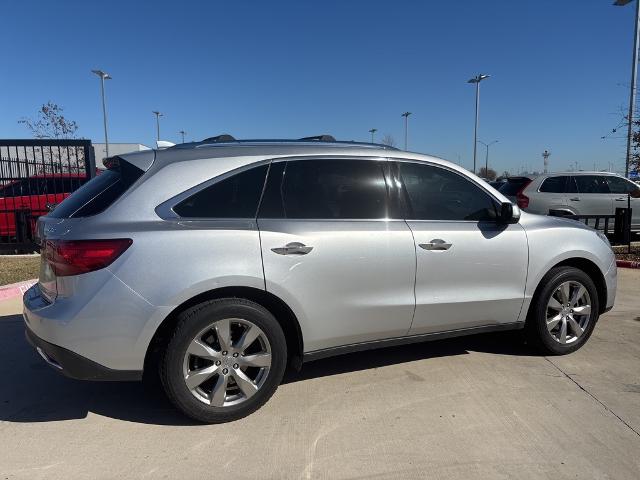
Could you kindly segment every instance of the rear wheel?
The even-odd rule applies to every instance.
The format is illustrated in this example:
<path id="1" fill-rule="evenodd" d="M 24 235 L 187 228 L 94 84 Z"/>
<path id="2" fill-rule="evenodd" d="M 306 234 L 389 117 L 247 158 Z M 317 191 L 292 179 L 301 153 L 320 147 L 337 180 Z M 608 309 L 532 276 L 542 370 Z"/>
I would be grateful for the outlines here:
<path id="1" fill-rule="evenodd" d="M 262 406 L 276 390 L 283 377 L 287 357 L 285 337 L 279 324 L 270 312 L 258 304 L 243 299 L 221 299 L 207 302 L 191 308 L 180 314 L 177 326 L 160 363 L 160 376 L 165 390 L 170 400 L 184 413 L 194 419 L 207 423 L 220 423 L 238 419 L 250 414 Z"/>
<path id="2" fill-rule="evenodd" d="M 541 282 L 541 286 L 533 298 L 526 324 L 526 331 L 527 340 L 546 354 L 556 355 L 570 353 L 580 348 L 589 338 L 599 317 L 599 307 L 597 291 L 594 283 L 586 273 L 574 267 L 562 266 L 553 269 L 547 273 Z"/>

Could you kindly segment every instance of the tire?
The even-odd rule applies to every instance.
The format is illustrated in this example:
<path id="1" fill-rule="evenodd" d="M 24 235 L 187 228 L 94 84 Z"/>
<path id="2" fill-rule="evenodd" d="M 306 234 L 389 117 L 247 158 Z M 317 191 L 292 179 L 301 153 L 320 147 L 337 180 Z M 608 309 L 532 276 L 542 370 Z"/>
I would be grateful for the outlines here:
<path id="1" fill-rule="evenodd" d="M 576 351 L 584 345 L 591 335 L 599 317 L 599 301 L 596 286 L 589 276 L 583 271 L 573 267 L 562 266 L 551 269 L 543 278 L 532 300 L 525 326 L 525 335 L 528 342 L 546 355 L 562 355 Z M 562 299 L 568 299 L 567 303 L 563 303 Z M 580 287 L 584 288 L 586 294 L 582 291 Z M 581 298 L 574 298 L 581 294 Z M 563 327 L 565 334 L 563 338 Z"/>
<path id="2" fill-rule="evenodd" d="M 179 314 L 177 325 L 159 363 L 160 378 L 164 389 L 171 402 L 187 416 L 204 423 L 224 423 L 245 417 L 259 409 L 273 394 L 283 378 L 287 360 L 286 341 L 281 327 L 272 314 L 259 304 L 243 299 L 229 298 L 208 301 L 190 308 Z"/>

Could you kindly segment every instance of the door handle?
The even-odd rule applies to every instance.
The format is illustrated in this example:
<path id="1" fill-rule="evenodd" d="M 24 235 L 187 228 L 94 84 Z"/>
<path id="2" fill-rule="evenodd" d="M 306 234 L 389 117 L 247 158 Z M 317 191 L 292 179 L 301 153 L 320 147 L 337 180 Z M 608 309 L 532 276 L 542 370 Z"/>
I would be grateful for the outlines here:
<path id="1" fill-rule="evenodd" d="M 580 198 L 576 197 L 572 197 L 574 198 L 571 198 L 568 200 L 573 201 L 580 201 Z"/>
<path id="2" fill-rule="evenodd" d="M 427 243 L 418 244 L 420 247 L 426 250 L 447 250 L 453 245 L 450 243 L 448 243 L 441 239 L 434 239 Z"/>
<path id="3" fill-rule="evenodd" d="M 620 202 L 624 201 L 627 201 L 627 197 L 622 197 L 624 198 L 617 198 L 614 200 Z"/>
<path id="4" fill-rule="evenodd" d="M 281 255 L 305 255 L 309 253 L 314 247 L 304 245 L 303 243 L 297 242 L 292 242 L 287 244 L 283 247 L 272 248 L 271 250 L 275 253 Z"/>

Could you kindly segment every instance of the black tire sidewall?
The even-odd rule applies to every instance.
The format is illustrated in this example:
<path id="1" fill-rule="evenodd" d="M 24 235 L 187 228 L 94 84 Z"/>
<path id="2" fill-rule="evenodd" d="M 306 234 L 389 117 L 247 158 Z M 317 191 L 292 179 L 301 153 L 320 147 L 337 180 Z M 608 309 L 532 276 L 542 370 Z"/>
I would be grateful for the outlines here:
<path id="1" fill-rule="evenodd" d="M 164 388 L 170 400 L 184 413 L 195 420 L 207 423 L 222 423 L 245 417 L 260 408 L 273 394 L 279 385 L 283 377 L 287 361 L 286 341 L 281 327 L 273 315 L 261 305 L 242 299 L 221 299 L 207 302 L 191 308 L 180 314 L 178 325 L 168 345 L 161 363 L 160 374 Z M 207 405 L 195 398 L 186 386 L 183 375 L 183 359 L 189 344 L 200 331 L 215 321 L 226 318 L 237 318 L 249 321 L 261 328 L 270 343 L 272 362 L 266 381 L 252 397 L 239 404 L 225 407 L 215 407 Z"/>
<path id="2" fill-rule="evenodd" d="M 527 322 L 527 331 L 529 339 L 547 354 L 560 355 L 574 352 L 583 346 L 591 335 L 599 317 L 599 299 L 596 286 L 592 279 L 583 271 L 573 267 L 566 266 L 553 268 L 542 280 L 539 288 L 534 297 Z M 556 341 L 548 331 L 546 321 L 547 305 L 550 297 L 560 284 L 572 280 L 581 283 L 588 291 L 591 303 L 591 315 L 586 329 L 578 340 L 568 345 L 563 345 Z"/>

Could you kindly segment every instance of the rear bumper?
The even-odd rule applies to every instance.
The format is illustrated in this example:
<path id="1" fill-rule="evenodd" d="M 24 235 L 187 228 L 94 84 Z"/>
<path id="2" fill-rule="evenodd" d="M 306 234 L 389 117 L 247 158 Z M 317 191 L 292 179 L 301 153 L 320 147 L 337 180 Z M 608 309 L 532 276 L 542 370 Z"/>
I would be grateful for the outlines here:
<path id="1" fill-rule="evenodd" d="M 62 347 L 47 342 L 39 337 L 25 325 L 25 335 L 27 340 L 37 351 L 48 364 L 56 370 L 68 377 L 82 380 L 105 381 L 138 381 L 142 379 L 142 371 L 116 370 L 106 367 Z"/>

